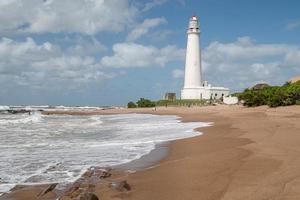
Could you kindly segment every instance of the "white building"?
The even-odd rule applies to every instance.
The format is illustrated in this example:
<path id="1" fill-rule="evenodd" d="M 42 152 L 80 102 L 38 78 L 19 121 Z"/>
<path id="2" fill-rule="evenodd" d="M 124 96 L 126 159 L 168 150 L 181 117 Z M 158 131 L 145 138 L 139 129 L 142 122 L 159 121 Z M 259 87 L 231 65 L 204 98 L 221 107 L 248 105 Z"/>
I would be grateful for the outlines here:
<path id="1" fill-rule="evenodd" d="M 218 99 L 224 96 L 229 96 L 229 89 L 222 87 L 214 87 L 209 84 L 205 81 L 202 80 L 201 58 L 200 37 L 200 32 L 198 18 L 194 16 L 190 18 L 189 25 L 187 33 L 188 36 L 187 41 L 186 58 L 185 67 L 185 72 L 184 87 L 181 92 L 181 99 Z"/>

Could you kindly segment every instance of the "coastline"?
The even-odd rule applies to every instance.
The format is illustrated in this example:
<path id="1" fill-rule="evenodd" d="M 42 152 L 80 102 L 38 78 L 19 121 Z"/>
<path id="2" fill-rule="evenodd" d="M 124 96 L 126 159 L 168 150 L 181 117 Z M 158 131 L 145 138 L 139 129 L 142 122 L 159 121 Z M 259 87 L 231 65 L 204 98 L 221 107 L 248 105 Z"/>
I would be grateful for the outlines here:
<path id="1" fill-rule="evenodd" d="M 168 156 L 169 152 L 169 148 L 171 144 L 174 141 L 167 141 L 169 142 L 165 142 L 158 144 L 155 145 L 155 148 L 148 153 L 135 160 L 130 161 L 130 162 L 114 166 L 112 166 L 112 169 L 118 171 L 127 171 L 131 173 L 134 173 L 139 171 L 143 171 L 151 168 L 157 164 L 162 160 Z"/>
<path id="2" fill-rule="evenodd" d="M 239 106 L 212 106 L 210 107 L 178 108 L 174 107 L 166 108 L 160 108 L 156 111 L 149 109 L 139 109 L 109 110 L 98 112 L 93 114 L 145 113 L 149 114 L 176 115 L 180 117 L 182 122 L 196 121 L 209 122 L 214 122 L 214 126 L 197 129 L 204 133 L 203 135 L 169 142 L 167 155 L 159 160 L 151 163 L 152 167 L 145 170 L 138 170 L 134 173 L 121 172 L 112 178 L 122 177 L 130 184 L 132 191 L 124 192 L 111 190 L 103 192 L 103 187 L 108 185 L 96 186 L 94 192 L 101 199 L 299 199 L 300 195 L 298 191 L 300 187 L 300 173 L 298 169 L 300 165 L 300 146 L 300 137 L 297 133 L 300 129 L 298 122 L 300 118 L 300 106 L 294 106 L 275 108 L 260 107 L 254 108 L 246 108 Z M 147 156 L 140 159 L 148 160 Z M 92 113 L 79 113 L 83 115 Z M 126 169 L 121 167 L 120 171 Z"/>
<path id="3" fill-rule="evenodd" d="M 130 161 L 126 163 L 115 165 L 108 167 L 96 166 L 96 168 L 103 169 L 110 168 L 113 178 L 108 180 L 113 181 L 121 176 L 122 177 L 135 172 L 140 171 L 146 170 L 157 164 L 161 160 L 166 157 L 169 151 L 169 145 L 174 140 L 169 140 L 171 141 L 166 141 L 155 144 L 155 147 L 148 153 L 144 155 L 137 159 Z M 51 183 L 22 184 L 15 185 L 10 191 L 6 193 L 0 194 L 0 200 L 15 199 L 24 199 L 25 196 L 27 200 L 28 199 L 35 199 L 37 194 L 41 192 L 46 189 L 53 184 L 57 184 L 55 182 Z M 51 113 L 46 111 L 42 114 L 47 115 L 51 114 L 62 115 L 102 115 L 135 114 L 159 114 L 157 113 L 149 113 L 150 109 L 148 110 L 141 109 L 136 112 L 138 110 L 124 109 L 104 109 L 102 110 L 53 110 Z M 57 199 L 64 191 L 55 189 L 45 196 L 38 198 L 41 199 Z M 77 181 L 76 180 L 64 189 L 67 189 L 77 182 Z M 77 180 L 81 179 L 83 177 L 79 177 Z M 67 200 L 68 198 L 62 198 Z M 84 176 L 85 173 L 81 175 Z M 88 168 L 86 172 L 89 170 Z"/>
<path id="4" fill-rule="evenodd" d="M 128 179 L 135 189 L 124 199 L 227 199 L 300 199 L 299 189 L 300 185 L 300 174 L 299 170 L 300 165 L 299 152 L 300 137 L 299 132 L 300 106 L 295 106 L 272 108 L 264 107 L 248 108 L 233 106 L 222 106 L 218 107 L 196 108 L 192 111 L 185 108 L 171 110 L 170 114 L 176 114 L 182 117 L 182 121 L 214 121 L 214 126 L 199 129 L 205 133 L 201 137 L 189 138 L 172 142 L 170 148 L 170 152 L 166 158 L 162 160 L 157 167 L 130 175 Z"/>

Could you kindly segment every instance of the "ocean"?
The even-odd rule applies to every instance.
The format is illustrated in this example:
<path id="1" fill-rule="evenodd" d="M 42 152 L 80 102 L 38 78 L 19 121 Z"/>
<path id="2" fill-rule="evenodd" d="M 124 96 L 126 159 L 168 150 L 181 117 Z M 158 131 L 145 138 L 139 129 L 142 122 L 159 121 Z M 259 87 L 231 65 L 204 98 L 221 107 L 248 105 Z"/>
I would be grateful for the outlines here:
<path id="1" fill-rule="evenodd" d="M 59 182 L 63 184 L 76 180 L 88 168 L 92 166 L 100 166 L 104 167 L 117 165 L 129 162 L 149 153 L 154 149 L 156 144 L 173 140 L 197 136 L 202 133 L 193 130 L 197 127 L 209 126 L 209 123 L 193 122 L 185 123 L 181 123 L 177 116 L 162 116 L 146 114 L 95 115 L 91 116 L 51 115 L 43 115 L 36 112 L 32 115 L 24 114 L 0 114 L 0 192 L 6 192 L 17 184 L 29 184 Z"/>

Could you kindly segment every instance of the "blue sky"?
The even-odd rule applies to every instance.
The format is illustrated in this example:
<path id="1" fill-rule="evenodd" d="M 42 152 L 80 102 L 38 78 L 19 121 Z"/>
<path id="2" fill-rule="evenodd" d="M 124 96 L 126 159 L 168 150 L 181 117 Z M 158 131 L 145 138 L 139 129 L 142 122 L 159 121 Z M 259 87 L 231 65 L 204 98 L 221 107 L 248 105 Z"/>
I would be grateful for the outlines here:
<path id="1" fill-rule="evenodd" d="M 274 85 L 280 85 L 293 76 L 300 75 L 300 1 L 294 0 L 150 0 L 139 1 L 134 0 L 0 0 L 0 105 L 32 104 L 41 105 L 124 105 L 129 101 L 134 101 L 141 97 L 160 99 L 166 91 L 175 91 L 179 97 L 183 82 L 183 76 L 186 41 L 186 30 L 189 17 L 195 13 L 200 19 L 203 74 L 205 79 L 214 85 L 228 87 L 233 91 L 240 91 L 256 83 L 264 81 Z"/>

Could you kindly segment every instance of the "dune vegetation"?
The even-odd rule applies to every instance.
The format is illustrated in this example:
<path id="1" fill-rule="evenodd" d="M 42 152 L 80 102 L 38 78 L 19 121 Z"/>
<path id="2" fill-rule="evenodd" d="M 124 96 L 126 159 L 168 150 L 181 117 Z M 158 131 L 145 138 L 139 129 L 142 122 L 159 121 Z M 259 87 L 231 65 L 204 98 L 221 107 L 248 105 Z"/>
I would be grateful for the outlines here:
<path id="1" fill-rule="evenodd" d="M 233 94 L 238 97 L 240 101 L 242 101 L 245 106 L 252 107 L 264 105 L 267 105 L 271 107 L 285 106 L 292 105 L 300 105 L 300 81 L 298 81 L 294 83 L 286 83 L 282 86 L 272 86 L 266 87 L 262 89 L 246 89 L 244 92 Z"/>

